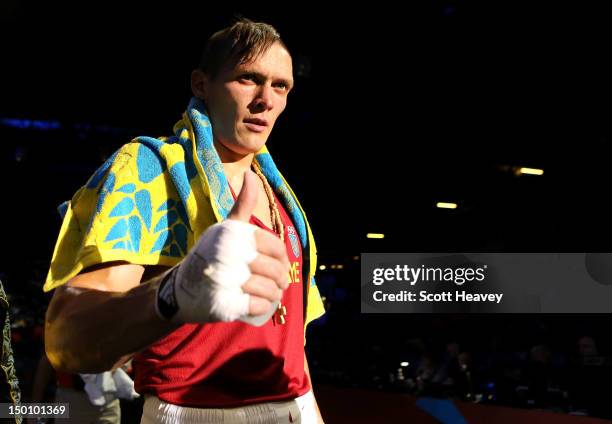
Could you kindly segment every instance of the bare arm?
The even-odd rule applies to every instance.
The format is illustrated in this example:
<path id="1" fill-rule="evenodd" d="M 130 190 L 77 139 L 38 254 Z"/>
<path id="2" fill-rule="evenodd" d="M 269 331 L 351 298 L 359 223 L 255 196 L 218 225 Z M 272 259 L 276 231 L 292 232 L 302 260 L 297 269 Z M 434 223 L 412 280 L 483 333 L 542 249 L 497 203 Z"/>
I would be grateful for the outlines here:
<path id="1" fill-rule="evenodd" d="M 54 371 L 47 359 L 46 355 L 43 353 L 40 358 L 37 367 L 32 387 L 31 402 L 43 402 L 45 399 L 45 395 L 46 389 L 49 385 L 54 376 Z"/>
<path id="2" fill-rule="evenodd" d="M 156 276 L 140 284 L 145 270 L 143 266 L 124 263 L 114 263 L 76 276 L 65 285 L 56 289 L 46 314 L 45 345 L 48 358 L 54 368 L 71 373 L 83 372 L 94 373 L 102 372 L 118 367 L 133 355 L 177 328 L 177 324 L 172 324 L 159 317 L 155 311 L 156 291 L 161 277 Z"/>
<path id="3" fill-rule="evenodd" d="M 281 299 L 283 290 L 288 287 L 287 276 L 289 264 L 284 244 L 276 237 L 262 230 L 244 228 L 256 206 L 258 194 L 257 177 L 250 171 L 245 174 L 244 183 L 228 219 L 241 222 L 225 222 L 206 231 L 179 265 L 175 268 L 166 288 L 174 290 L 176 303 L 175 318 L 170 321 L 160 317 L 156 311 L 157 291 L 162 279 L 160 275 L 166 267 L 147 267 L 121 262 L 100 265 L 76 276 L 65 285 L 56 289 L 46 314 L 45 347 L 48 359 L 54 368 L 72 373 L 97 373 L 117 368 L 133 355 L 176 329 L 180 322 L 210 322 L 235 319 L 236 311 L 230 311 L 230 318 L 217 313 L 211 316 L 212 305 L 219 290 L 210 289 L 215 285 L 203 281 L 203 266 L 210 266 L 202 255 L 211 255 L 211 261 L 217 253 L 208 251 L 208 247 L 225 246 L 227 256 L 232 247 L 254 238 L 256 258 L 246 261 L 251 275 L 240 287 L 243 292 L 232 298 L 244 304 L 244 294 L 248 295 L 248 315 L 261 315 L 272 310 L 272 303 Z M 222 238 L 221 228 L 243 228 L 237 234 L 245 239 Z M 186 289 L 181 283 L 196 285 L 200 290 Z M 227 243 L 235 243 L 227 248 Z M 178 279 L 179 270 L 182 276 Z"/>
<path id="4" fill-rule="evenodd" d="M 310 373 L 308 364 L 306 354 L 304 354 L 304 368 L 310 382 L 311 388 L 313 391 L 313 397 L 314 395 L 314 390 L 311 377 L 310 378 Z M 324 422 L 315 397 L 314 398 L 314 402 L 317 415 L 318 424 L 324 424 Z"/>

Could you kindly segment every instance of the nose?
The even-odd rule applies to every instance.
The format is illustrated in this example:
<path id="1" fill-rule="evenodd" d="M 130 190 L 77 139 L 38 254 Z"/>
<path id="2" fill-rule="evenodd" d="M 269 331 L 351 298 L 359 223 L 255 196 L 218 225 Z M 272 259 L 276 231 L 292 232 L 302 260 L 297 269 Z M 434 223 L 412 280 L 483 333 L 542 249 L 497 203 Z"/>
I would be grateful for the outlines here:
<path id="1" fill-rule="evenodd" d="M 265 84 L 262 84 L 259 88 L 257 95 L 253 103 L 257 112 L 260 112 L 272 109 L 273 105 L 272 98 L 273 93 L 272 92 L 272 87 Z"/>

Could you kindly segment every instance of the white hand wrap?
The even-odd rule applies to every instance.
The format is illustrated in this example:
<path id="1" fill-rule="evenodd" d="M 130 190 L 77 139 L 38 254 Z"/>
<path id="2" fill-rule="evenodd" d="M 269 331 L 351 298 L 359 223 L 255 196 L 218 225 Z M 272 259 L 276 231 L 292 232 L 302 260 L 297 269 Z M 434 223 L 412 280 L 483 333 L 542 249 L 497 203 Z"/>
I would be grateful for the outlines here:
<path id="1" fill-rule="evenodd" d="M 249 295 L 243 292 L 241 286 L 252 276 L 248 265 L 258 256 L 254 234 L 257 227 L 245 222 L 234 220 L 226 220 L 207 229 L 184 259 L 179 266 L 168 271 L 175 274 L 168 276 L 171 280 L 166 283 L 157 295 L 167 301 L 173 296 L 177 309 L 176 314 L 172 317 L 173 321 L 184 323 L 226 321 L 233 321 L 241 317 L 247 317 L 249 310 Z"/>

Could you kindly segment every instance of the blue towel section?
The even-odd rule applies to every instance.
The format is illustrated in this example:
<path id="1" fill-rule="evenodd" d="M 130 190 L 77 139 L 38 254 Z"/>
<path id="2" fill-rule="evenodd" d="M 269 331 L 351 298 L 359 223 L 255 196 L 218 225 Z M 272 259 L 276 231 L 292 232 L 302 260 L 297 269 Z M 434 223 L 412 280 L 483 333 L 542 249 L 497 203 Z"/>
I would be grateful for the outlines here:
<path id="1" fill-rule="evenodd" d="M 416 406 L 429 414 L 436 419 L 442 424 L 469 424 L 456 407 L 452 401 L 445 399 L 440 399 L 423 397 L 416 400 Z"/>

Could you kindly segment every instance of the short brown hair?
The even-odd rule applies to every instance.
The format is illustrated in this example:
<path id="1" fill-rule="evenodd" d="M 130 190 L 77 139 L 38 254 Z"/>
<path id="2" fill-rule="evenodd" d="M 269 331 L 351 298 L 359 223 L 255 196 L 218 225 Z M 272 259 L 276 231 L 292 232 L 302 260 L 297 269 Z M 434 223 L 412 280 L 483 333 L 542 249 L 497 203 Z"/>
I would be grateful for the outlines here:
<path id="1" fill-rule="evenodd" d="M 269 24 L 252 21 L 241 17 L 232 25 L 213 34 L 207 42 L 200 60 L 199 68 L 213 79 L 217 76 L 221 69 L 225 66 L 233 67 L 253 60 L 266 51 L 274 42 L 279 42 L 286 49 L 285 45 L 281 39 L 277 30 Z"/>

